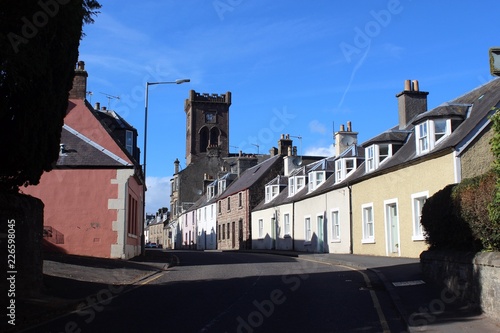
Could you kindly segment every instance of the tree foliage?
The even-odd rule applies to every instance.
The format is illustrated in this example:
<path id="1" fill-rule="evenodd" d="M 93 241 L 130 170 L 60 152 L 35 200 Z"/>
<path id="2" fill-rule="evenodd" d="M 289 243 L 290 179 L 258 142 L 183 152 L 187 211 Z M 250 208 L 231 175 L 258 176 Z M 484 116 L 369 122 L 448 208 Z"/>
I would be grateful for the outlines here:
<path id="1" fill-rule="evenodd" d="M 71 88 L 75 65 L 78 59 L 78 49 L 84 23 L 91 23 L 101 4 L 94 0 L 3 0 L 0 9 L 0 153 L 2 159 L 0 166 L 0 190 L 9 191 L 18 191 L 19 186 L 39 183 L 39 179 L 44 171 L 50 171 L 58 157 L 61 130 L 68 103 L 68 93 Z"/>
<path id="2" fill-rule="evenodd" d="M 489 218 L 493 232 L 491 248 L 497 251 L 500 251 L 500 111 L 499 107 L 492 110 L 495 111 L 491 118 L 494 135 L 490 143 L 493 154 L 495 156 L 494 171 L 496 174 L 496 184 L 493 198 L 492 202 L 488 206 Z"/>

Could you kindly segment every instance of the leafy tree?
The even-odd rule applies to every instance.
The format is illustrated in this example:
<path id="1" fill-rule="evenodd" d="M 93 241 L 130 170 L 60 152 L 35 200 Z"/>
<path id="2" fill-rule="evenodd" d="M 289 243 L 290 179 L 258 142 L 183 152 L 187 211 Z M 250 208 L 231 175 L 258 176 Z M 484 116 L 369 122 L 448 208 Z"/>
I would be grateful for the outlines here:
<path id="1" fill-rule="evenodd" d="M 490 143 L 493 154 L 495 157 L 494 171 L 497 177 L 494 196 L 492 202 L 488 206 L 489 217 L 492 231 L 490 238 L 491 240 L 489 246 L 491 250 L 500 251 L 500 112 L 500 108 L 493 108 L 495 112 L 491 118 L 494 135 Z"/>
<path id="2" fill-rule="evenodd" d="M 75 65 L 78 59 L 78 49 L 84 23 L 93 23 L 93 17 L 101 6 L 96 0 L 3 0 L 0 9 L 0 155 L 2 159 L 0 166 L 0 191 L 17 192 L 20 186 L 38 184 L 43 171 L 50 171 L 58 157 L 60 137 L 68 101 L 68 93 L 71 88 Z"/>

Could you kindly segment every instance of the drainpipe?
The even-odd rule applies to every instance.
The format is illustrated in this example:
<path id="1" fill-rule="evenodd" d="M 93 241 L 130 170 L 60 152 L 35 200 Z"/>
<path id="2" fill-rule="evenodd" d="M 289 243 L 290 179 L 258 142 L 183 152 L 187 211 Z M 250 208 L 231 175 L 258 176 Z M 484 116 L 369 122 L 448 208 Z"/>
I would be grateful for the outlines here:
<path id="1" fill-rule="evenodd" d="M 292 201 L 292 251 L 295 251 L 295 217 L 294 206 L 295 208 L 295 201 Z"/>
<path id="2" fill-rule="evenodd" d="M 350 232 L 350 254 L 353 254 L 353 222 L 352 203 L 352 187 L 348 182 L 347 186 L 349 191 L 349 212 Z"/>

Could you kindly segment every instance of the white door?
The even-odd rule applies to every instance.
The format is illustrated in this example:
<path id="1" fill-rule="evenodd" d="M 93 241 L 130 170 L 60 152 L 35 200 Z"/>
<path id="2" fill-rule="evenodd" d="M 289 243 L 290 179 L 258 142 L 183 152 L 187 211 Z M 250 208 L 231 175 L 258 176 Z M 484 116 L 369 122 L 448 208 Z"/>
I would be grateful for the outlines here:
<path id="1" fill-rule="evenodd" d="M 387 220 L 386 222 L 387 228 L 388 244 L 387 242 L 388 250 L 389 254 L 399 254 L 399 230 L 398 211 L 396 203 L 386 204 L 386 215 Z"/>

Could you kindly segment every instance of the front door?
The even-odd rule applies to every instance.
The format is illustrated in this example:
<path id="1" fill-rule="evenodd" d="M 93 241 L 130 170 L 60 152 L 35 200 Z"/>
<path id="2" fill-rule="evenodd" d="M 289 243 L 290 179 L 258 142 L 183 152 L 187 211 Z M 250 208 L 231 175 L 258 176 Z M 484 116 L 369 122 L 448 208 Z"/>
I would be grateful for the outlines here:
<path id="1" fill-rule="evenodd" d="M 325 252 L 324 251 L 324 217 L 322 216 L 317 216 L 317 228 L 318 236 L 317 251 L 321 253 Z"/>
<path id="2" fill-rule="evenodd" d="M 236 244 L 235 228 L 235 222 L 232 222 L 232 248 L 235 248 Z"/>
<path id="3" fill-rule="evenodd" d="M 387 220 L 386 222 L 387 228 L 388 244 L 387 242 L 388 250 L 388 254 L 399 254 L 400 249 L 399 246 L 399 226 L 397 204 L 395 203 L 391 203 L 386 205 L 386 216 Z"/>

